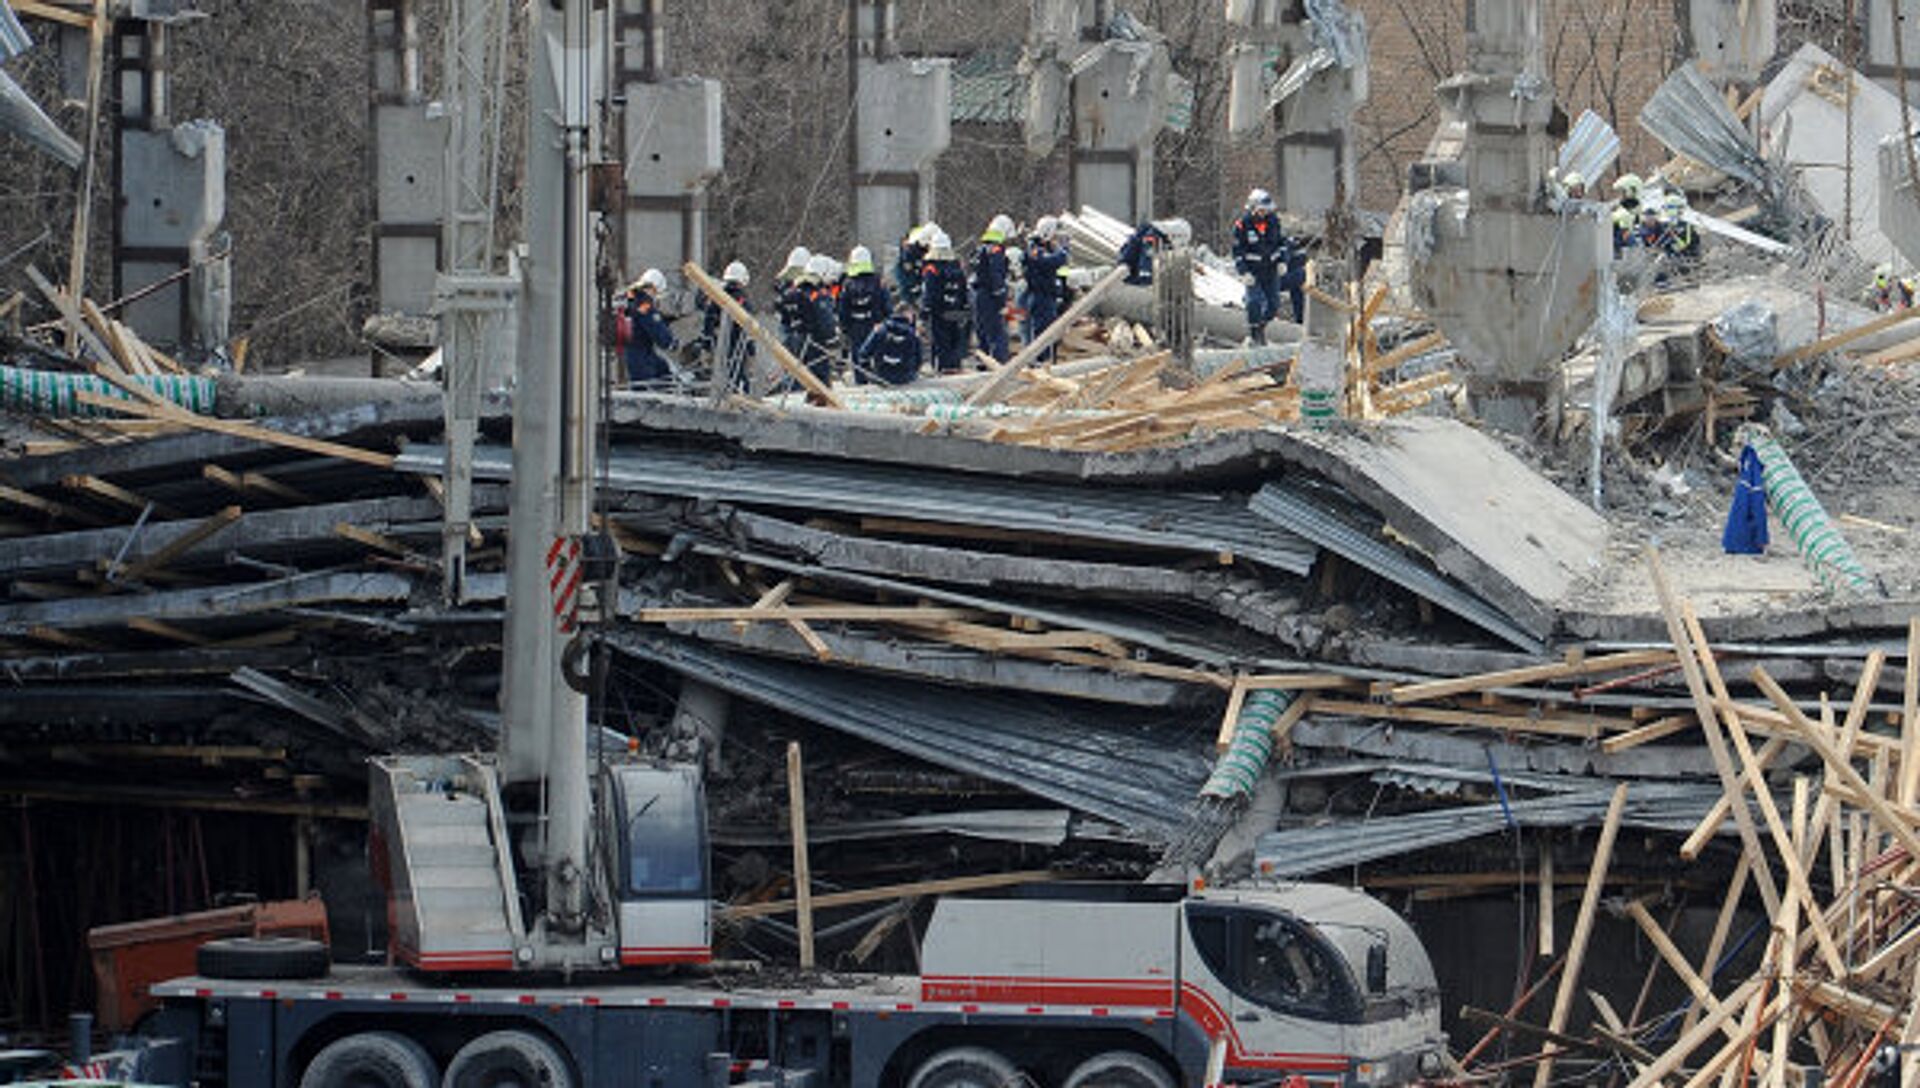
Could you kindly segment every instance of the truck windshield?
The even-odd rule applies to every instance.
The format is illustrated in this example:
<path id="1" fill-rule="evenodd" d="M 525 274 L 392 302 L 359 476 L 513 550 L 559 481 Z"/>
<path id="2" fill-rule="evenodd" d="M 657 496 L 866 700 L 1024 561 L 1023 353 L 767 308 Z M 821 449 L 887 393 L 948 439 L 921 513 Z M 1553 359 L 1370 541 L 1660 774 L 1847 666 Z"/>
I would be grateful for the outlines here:
<path id="1" fill-rule="evenodd" d="M 1274 1011 L 1314 1019 L 1353 1023 L 1362 1019 L 1361 1001 L 1351 973 L 1329 942 L 1293 918 L 1263 910 L 1198 903 L 1188 909 L 1189 929 L 1195 946 L 1208 969 L 1240 998 Z"/>
<path id="2" fill-rule="evenodd" d="M 698 791 L 686 788 L 683 783 L 671 779 L 655 783 L 629 783 L 625 792 L 628 865 L 628 892 L 637 895 L 705 894 L 704 854 L 702 849 Z"/>

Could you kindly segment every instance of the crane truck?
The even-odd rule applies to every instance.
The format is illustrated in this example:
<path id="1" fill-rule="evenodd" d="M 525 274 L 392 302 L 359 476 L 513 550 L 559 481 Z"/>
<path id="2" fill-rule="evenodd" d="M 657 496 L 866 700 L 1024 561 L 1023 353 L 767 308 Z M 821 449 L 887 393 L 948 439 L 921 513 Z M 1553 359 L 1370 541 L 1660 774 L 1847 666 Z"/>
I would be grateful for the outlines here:
<path id="1" fill-rule="evenodd" d="M 515 452 L 501 738 L 496 753 L 382 757 L 371 764 L 369 861 L 388 898 L 389 966 L 331 966 L 322 947 L 272 938 L 219 940 L 201 947 L 196 975 L 155 985 L 146 1081 L 209 1088 L 462 1088 L 759 1084 L 917 1088 L 1146 1088 L 1301 1079 L 1330 1088 L 1400 1085 L 1440 1073 L 1444 1054 L 1434 973 L 1414 932 L 1388 908 L 1357 891 L 1309 884 L 1191 894 L 1182 886 L 1048 886 L 985 898 L 948 898 L 935 904 L 916 976 L 818 977 L 786 986 L 685 967 L 711 959 L 711 887 L 700 771 L 626 757 L 592 762 L 579 662 L 591 654 L 591 629 L 615 600 L 614 557 L 590 532 L 598 379 L 588 178 L 600 150 L 591 84 L 597 20 L 590 0 L 541 0 L 527 6 L 538 47 L 531 49 L 527 234 L 514 413 Z"/>

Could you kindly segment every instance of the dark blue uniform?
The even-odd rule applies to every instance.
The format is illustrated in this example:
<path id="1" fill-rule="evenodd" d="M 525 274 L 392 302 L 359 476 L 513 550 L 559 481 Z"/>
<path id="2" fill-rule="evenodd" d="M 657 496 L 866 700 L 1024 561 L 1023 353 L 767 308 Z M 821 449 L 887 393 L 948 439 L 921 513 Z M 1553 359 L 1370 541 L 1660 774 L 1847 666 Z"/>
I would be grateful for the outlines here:
<path id="1" fill-rule="evenodd" d="M 1153 265 L 1154 253 L 1148 242 L 1152 242 L 1159 246 L 1166 246 L 1169 237 L 1150 223 L 1142 223 L 1124 243 L 1118 255 L 1119 262 L 1129 270 L 1124 282 L 1132 285 L 1145 286 L 1153 283 Z"/>
<path id="2" fill-rule="evenodd" d="M 916 242 L 909 242 L 903 239 L 900 245 L 894 268 L 896 287 L 902 301 L 916 307 L 920 305 L 921 271 L 927 255 L 926 247 Z"/>
<path id="3" fill-rule="evenodd" d="M 822 382 L 830 381 L 832 370 L 832 343 L 836 333 L 832 298 L 826 288 L 817 284 L 789 284 L 781 291 L 776 308 L 782 325 L 784 346 Z"/>
<path id="4" fill-rule="evenodd" d="M 673 333 L 651 297 L 642 292 L 635 292 L 627 297 L 626 312 L 630 331 L 625 353 L 630 383 L 650 383 L 663 381 L 671 377 L 671 369 L 659 350 L 673 348 L 676 343 Z"/>
<path id="5" fill-rule="evenodd" d="M 728 383 L 735 391 L 745 391 L 748 387 L 751 361 L 755 355 L 755 343 L 737 324 L 733 327 L 724 345 L 717 340 L 722 323 L 723 311 L 718 303 L 708 299 L 703 302 L 702 338 L 712 353 L 713 365 L 728 375 Z M 752 313 L 753 308 L 745 287 L 736 283 L 725 283 L 722 289 L 747 312 Z"/>
<path id="6" fill-rule="evenodd" d="M 1009 263 L 1004 244 L 1000 242 L 983 240 L 973 254 L 971 282 L 974 326 L 980 349 L 1000 362 L 1005 362 L 1010 355 L 1005 316 L 1008 293 Z"/>
<path id="7" fill-rule="evenodd" d="M 1257 342 L 1266 324 L 1278 315 L 1282 277 L 1288 269 L 1289 243 L 1276 217 L 1269 212 L 1256 210 L 1240 217 L 1233 225 L 1233 255 L 1237 271 L 1253 280 L 1247 285 L 1245 302 L 1250 334 Z"/>
<path id="8" fill-rule="evenodd" d="M 923 268 L 920 291 L 928 325 L 935 368 L 941 374 L 959 371 L 967 349 L 970 315 L 970 295 L 965 271 L 956 260 L 928 261 Z"/>
<path id="9" fill-rule="evenodd" d="M 1036 237 L 1029 241 L 1024 262 L 1025 284 L 1024 301 L 1028 316 L 1024 339 L 1029 343 L 1047 330 L 1060 315 L 1066 286 L 1058 274 L 1067 263 L 1069 254 L 1065 247 Z M 1054 349 L 1048 348 L 1041 362 L 1051 361 Z"/>
<path id="10" fill-rule="evenodd" d="M 871 332 L 883 322 L 892 308 L 889 291 L 875 272 L 863 272 L 849 277 L 843 282 L 837 302 L 839 324 L 849 348 L 857 351 L 866 341 Z M 857 365 L 855 371 L 855 382 L 864 384 L 868 377 Z"/>
<path id="11" fill-rule="evenodd" d="M 855 361 L 858 366 L 872 372 L 880 382 L 889 385 L 910 384 L 917 376 L 922 358 L 921 340 L 911 318 L 904 314 L 894 314 L 869 334 L 856 348 Z"/>

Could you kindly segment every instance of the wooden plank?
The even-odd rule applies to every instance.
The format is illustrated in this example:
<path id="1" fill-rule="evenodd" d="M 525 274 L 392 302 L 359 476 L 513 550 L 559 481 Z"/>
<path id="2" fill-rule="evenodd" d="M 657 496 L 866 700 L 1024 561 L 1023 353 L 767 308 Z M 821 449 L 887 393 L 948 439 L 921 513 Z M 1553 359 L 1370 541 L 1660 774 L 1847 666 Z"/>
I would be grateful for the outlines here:
<path id="1" fill-rule="evenodd" d="M 1912 807 L 1920 797 L 1920 617 L 1910 618 L 1903 684 L 1899 804 Z"/>
<path id="2" fill-rule="evenodd" d="M 1724 897 L 1699 968 L 1694 974 L 1710 987 L 1716 972 L 1747 884 L 1752 874 L 1751 859 L 1743 854 L 1739 859 L 1732 879 Z M 1681 1030 L 1682 1036 L 1691 1031 L 1703 1010 L 1703 1005 L 1695 1004 L 1688 1009 Z"/>
<path id="3" fill-rule="evenodd" d="M 815 966 L 813 907 L 802 754 L 799 741 L 789 741 L 786 751 L 786 764 L 789 805 L 788 810 L 791 837 L 800 967 L 804 970 L 812 970 Z"/>
<path id="4" fill-rule="evenodd" d="M 1011 651 L 1021 656 L 1061 663 L 1203 685 L 1230 691 L 1233 683 L 1231 677 L 1204 670 L 1128 658 L 1114 658 L 1081 651 L 1058 649 L 1019 649 Z"/>
<path id="5" fill-rule="evenodd" d="M 177 422 L 188 427 L 341 459 L 380 468 L 391 468 L 397 458 L 391 455 L 335 442 L 282 432 L 243 422 L 202 416 L 172 405 L 164 409 L 84 392 L 75 394 L 78 402 L 143 418 Z"/>
<path id="6" fill-rule="evenodd" d="M 59 312 L 69 331 L 69 336 L 75 338 L 98 362 L 111 363 L 114 357 L 111 351 L 88 326 L 85 317 L 70 296 L 48 280 L 34 265 L 27 265 L 24 271 L 32 284 Z M 68 354 L 77 354 L 70 342 Z"/>
<path id="7" fill-rule="evenodd" d="M 1691 1031 L 1682 1033 L 1681 1037 L 1629 1083 L 1627 1088 L 1652 1088 L 1677 1071 L 1700 1045 L 1722 1030 L 1722 1026 L 1738 1012 L 1760 987 L 1761 977 L 1755 976 L 1747 979 L 1723 1000 L 1720 1006 L 1696 1023 Z"/>
<path id="8" fill-rule="evenodd" d="M 1639 900 L 1629 900 L 1626 905 L 1627 912 L 1668 967 L 1692 995 L 1699 1008 L 1709 1012 L 1718 1010 L 1720 1003 L 1706 983 L 1687 961 L 1664 928 L 1652 916 Z"/>
<path id="9" fill-rule="evenodd" d="M 79 170 L 66 289 L 75 300 L 83 299 L 86 294 L 86 263 L 90 240 L 90 225 L 94 176 L 97 170 L 98 128 L 102 110 L 106 36 L 109 29 L 107 0 L 93 0 L 88 30 L 86 111 L 82 129 L 83 162 Z M 70 329 L 67 344 L 70 354 L 77 342 L 78 330 Z"/>
<path id="10" fill-rule="evenodd" d="M 1007 887 L 1056 879 L 1056 874 L 1049 870 L 1027 870 L 995 874 L 939 879 L 850 891 L 819 894 L 810 898 L 814 911 L 920 896 L 934 896 Z M 720 920 L 728 920 L 779 915 L 795 911 L 797 904 L 793 899 L 723 906 L 717 913 Z"/>
<path id="11" fill-rule="evenodd" d="M 1397 686 L 1389 690 L 1389 696 L 1394 703 L 1412 703 L 1467 693 L 1591 675 L 1598 673 L 1669 664 L 1675 660 L 1670 650 L 1647 650 L 1620 653 L 1485 673 L 1476 675 Z"/>
<path id="12" fill-rule="evenodd" d="M 1366 377 L 1372 379 L 1385 372 L 1393 369 L 1423 354 L 1440 349 L 1449 342 L 1443 333 L 1434 332 L 1402 345 L 1375 359 L 1366 368 Z"/>
<path id="13" fill-rule="evenodd" d="M 1732 799 L 1742 797 L 1740 778 L 1719 729 L 1718 711 L 1702 668 L 1701 657 L 1711 660 L 1711 648 L 1694 646 L 1677 600 L 1667 579 L 1656 548 L 1649 545 L 1645 552 L 1650 579 L 1656 592 L 1669 637 L 1677 653 L 1684 678 L 1726 798 Z M 1754 863 L 1756 886 L 1770 915 L 1778 911 L 1779 899 L 1748 805 L 1730 803 L 1729 810 L 1736 821 L 1744 848 Z"/>
<path id="14" fill-rule="evenodd" d="M 90 526 L 99 526 L 105 523 L 102 519 L 88 512 L 61 502 L 50 500 L 21 489 L 0 484 L 0 502 L 15 506 L 33 510 L 47 516 Z"/>
<path id="15" fill-rule="evenodd" d="M 1556 956 L 1555 910 L 1554 901 L 1554 861 L 1551 830 L 1542 833 L 1539 838 L 1539 853 L 1537 901 L 1538 937 L 1536 955 L 1544 957 Z"/>
<path id="16" fill-rule="evenodd" d="M 1853 342 L 1897 326 L 1920 314 L 1920 308 L 1908 308 L 1896 311 L 1846 331 L 1827 336 L 1778 357 L 1772 362 L 1773 369 L 1778 370 L 1810 357 L 1836 350 Z"/>
<path id="17" fill-rule="evenodd" d="M 1691 715 L 1672 715 L 1659 718 L 1623 734 L 1607 738 L 1601 742 L 1602 751 L 1610 755 L 1619 753 L 1649 742 L 1679 733 L 1695 725 L 1696 721 Z"/>
<path id="18" fill-rule="evenodd" d="M 1780 814 L 1772 791 L 1738 714 L 1722 712 L 1721 719 L 1737 754 L 1747 787 L 1753 794 L 1788 877 L 1788 891 L 1804 904 L 1816 903 L 1806 869 Z M 1837 976 L 1845 975 L 1845 962 L 1824 920 L 1815 913 L 1809 916 L 1810 926 L 1829 969 Z M 1699 665 L 1720 703 L 1730 702 L 1723 680 L 1710 653 L 1705 653 Z M 1702 628 L 1689 602 L 1681 602 L 1681 617 L 1695 648 L 1707 646 Z M 1773 918 L 1794 917 L 1797 909 L 1783 900 L 1783 907 L 1772 912 Z M 1736 791 L 1735 812 L 1746 810 Z"/>
<path id="19" fill-rule="evenodd" d="M 1248 690 L 1244 676 L 1237 678 L 1232 686 L 1216 739 L 1216 751 L 1224 753 L 1231 744 Z"/>
<path id="20" fill-rule="evenodd" d="M 129 629 L 152 635 L 185 645 L 194 646 L 205 646 L 209 644 L 209 639 L 165 622 L 145 617 L 131 617 L 125 623 Z"/>
<path id="21" fill-rule="evenodd" d="M 17 13 L 23 16 L 38 18 L 82 29 L 91 29 L 95 20 L 90 15 L 41 0 L 10 0 L 11 5 Z"/>
<path id="22" fill-rule="evenodd" d="M 63 487 L 124 507 L 138 513 L 144 512 L 150 504 L 155 513 L 168 518 L 176 518 L 182 516 L 178 510 L 166 505 L 152 502 L 144 497 L 96 476 L 84 475 L 62 477 L 61 483 Z"/>
<path id="23" fill-rule="evenodd" d="M 1920 859 L 1920 836 L 1909 821 L 1894 811 L 1889 802 L 1866 782 L 1853 767 L 1851 761 L 1841 755 L 1815 724 L 1809 721 L 1763 666 L 1755 666 L 1750 674 L 1754 682 L 1786 717 L 1792 730 L 1821 757 L 1830 772 L 1853 790 L 1874 821 L 1906 849 L 1910 858 Z M 1834 973 L 1844 975 L 1844 967 Z"/>
<path id="24" fill-rule="evenodd" d="M 1592 740 L 1609 730 L 1623 732 L 1633 728 L 1630 720 L 1582 714 L 1507 714 L 1485 711 L 1474 711 L 1416 705 L 1404 706 L 1322 698 L 1317 705 L 1324 712 L 1372 719 L 1495 729 L 1505 731 Z"/>
<path id="25" fill-rule="evenodd" d="M 401 558 L 412 558 L 412 553 L 403 545 L 384 534 L 345 522 L 335 523 L 332 531 L 334 535 L 375 550 Z"/>
<path id="26" fill-rule="evenodd" d="M 658 623 L 743 621 L 750 622 L 785 622 L 791 618 L 811 622 L 851 622 L 855 623 L 924 622 L 973 619 L 981 614 L 970 609 L 937 607 L 835 604 L 831 605 L 785 605 L 763 609 L 748 607 L 670 607 L 642 608 L 633 615 L 636 623 Z"/>
<path id="27" fill-rule="evenodd" d="M 161 549 L 129 566 L 120 569 L 115 581 L 137 582 L 158 571 L 189 550 L 237 521 L 243 512 L 239 505 L 230 505 L 203 520 L 192 528 L 176 537 Z"/>
<path id="28" fill-rule="evenodd" d="M 1047 348 L 1056 342 L 1116 284 L 1124 280 L 1126 273 L 1124 266 L 1116 266 L 1098 281 L 1064 313 L 1003 366 L 998 369 L 963 402 L 969 407 L 993 402 L 1004 394 L 1016 377 L 1044 353 Z"/>
<path id="29" fill-rule="evenodd" d="M 837 396 L 752 315 L 734 299 L 695 262 L 689 261 L 683 265 L 683 273 L 693 285 L 717 305 L 743 330 L 764 348 L 773 360 L 810 394 L 829 407 L 839 408 L 844 406 Z"/>
<path id="30" fill-rule="evenodd" d="M 1566 967 L 1561 975 L 1547 1026 L 1548 1030 L 1557 1033 L 1564 1030 L 1570 1015 L 1594 922 L 1628 795 L 1628 783 L 1622 782 L 1616 786 L 1604 819 L 1573 931 L 1569 940 Z M 1552 1078 L 1554 1051 L 1548 1047 L 1535 1071 L 1534 1088 L 1548 1088 Z"/>
<path id="31" fill-rule="evenodd" d="M 1333 673 L 1272 673 L 1268 674 L 1251 674 L 1244 677 L 1245 684 L 1249 691 L 1266 690 L 1314 691 L 1353 689 L 1361 686 L 1363 682 L 1355 678 Z"/>

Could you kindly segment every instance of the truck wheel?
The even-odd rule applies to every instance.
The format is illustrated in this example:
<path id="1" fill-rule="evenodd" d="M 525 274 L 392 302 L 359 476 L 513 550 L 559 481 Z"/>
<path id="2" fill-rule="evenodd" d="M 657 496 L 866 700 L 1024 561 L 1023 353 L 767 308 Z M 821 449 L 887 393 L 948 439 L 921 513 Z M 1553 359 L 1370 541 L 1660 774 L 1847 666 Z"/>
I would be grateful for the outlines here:
<path id="1" fill-rule="evenodd" d="M 1175 1081 L 1157 1061 L 1136 1052 L 1115 1050 L 1099 1054 L 1081 1063 L 1066 1079 L 1063 1088 L 1175 1088 Z"/>
<path id="2" fill-rule="evenodd" d="M 908 1088 L 1008 1088 L 1025 1083 L 1016 1067 L 996 1052 L 980 1047 L 958 1047 L 939 1052 L 918 1067 L 908 1084 Z"/>
<path id="3" fill-rule="evenodd" d="M 573 1088 L 575 1082 L 564 1056 L 545 1039 L 524 1031 L 504 1030 L 481 1035 L 461 1048 L 448 1066 L 442 1088 Z"/>
<path id="4" fill-rule="evenodd" d="M 320 942 L 302 938 L 280 937 L 235 937 L 210 940 L 200 945 L 196 953 L 196 968 L 201 977 L 240 980 L 308 979 L 327 975 L 330 959 L 328 948 Z"/>
<path id="5" fill-rule="evenodd" d="M 434 1063 L 425 1050 L 411 1039 L 391 1032 L 369 1032 L 346 1036 L 324 1047 L 308 1065 L 299 1082 L 299 1088 L 438 1088 L 440 1082 Z"/>

